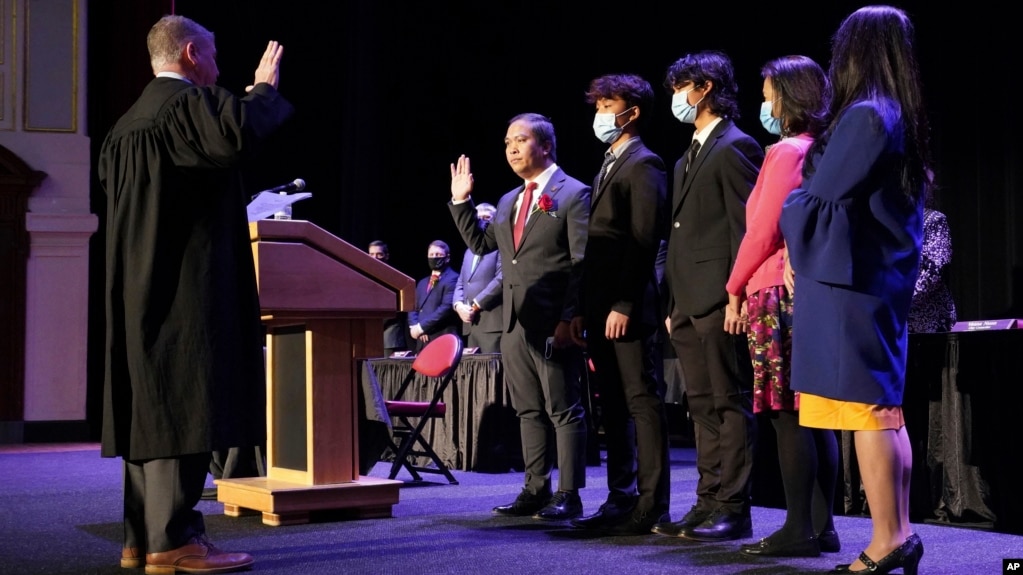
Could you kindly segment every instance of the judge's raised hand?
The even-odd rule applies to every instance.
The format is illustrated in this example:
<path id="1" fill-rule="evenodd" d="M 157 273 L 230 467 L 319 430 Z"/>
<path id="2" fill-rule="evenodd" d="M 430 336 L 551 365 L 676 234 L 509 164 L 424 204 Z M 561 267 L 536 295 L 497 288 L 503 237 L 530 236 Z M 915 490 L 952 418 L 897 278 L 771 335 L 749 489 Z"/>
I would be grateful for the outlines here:
<path id="1" fill-rule="evenodd" d="M 254 77 L 254 84 L 246 87 L 246 92 L 251 91 L 256 84 L 263 83 L 268 83 L 277 89 L 279 81 L 279 71 L 280 63 L 283 52 L 283 47 L 276 41 L 270 40 L 256 70 Z"/>
<path id="2" fill-rule="evenodd" d="M 471 193 L 473 188 L 473 180 L 469 158 L 462 154 L 458 159 L 456 163 L 451 164 L 451 192 L 453 201 L 463 201 L 467 199 Z"/>

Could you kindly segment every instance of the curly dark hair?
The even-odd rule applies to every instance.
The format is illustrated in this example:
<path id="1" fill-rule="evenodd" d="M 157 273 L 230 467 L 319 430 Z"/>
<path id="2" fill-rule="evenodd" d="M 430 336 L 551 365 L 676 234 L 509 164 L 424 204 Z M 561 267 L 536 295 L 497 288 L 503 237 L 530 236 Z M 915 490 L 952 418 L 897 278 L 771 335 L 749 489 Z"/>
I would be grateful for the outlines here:
<path id="1" fill-rule="evenodd" d="M 651 84 L 638 75 L 630 74 L 610 74 L 593 79 L 585 95 L 587 104 L 595 104 L 598 100 L 620 98 L 625 102 L 627 109 L 636 106 L 642 111 L 652 111 L 655 96 Z M 641 113 L 640 120 L 645 117 Z"/>
<path id="2" fill-rule="evenodd" d="M 703 87 L 709 80 L 715 86 L 708 95 L 710 109 L 715 115 L 735 119 L 739 119 L 739 108 L 737 100 L 738 88 L 734 79 L 733 67 L 730 59 L 725 53 L 718 51 L 704 51 L 685 55 L 669 67 L 665 79 L 665 86 L 672 90 L 692 81 L 697 88 Z"/>

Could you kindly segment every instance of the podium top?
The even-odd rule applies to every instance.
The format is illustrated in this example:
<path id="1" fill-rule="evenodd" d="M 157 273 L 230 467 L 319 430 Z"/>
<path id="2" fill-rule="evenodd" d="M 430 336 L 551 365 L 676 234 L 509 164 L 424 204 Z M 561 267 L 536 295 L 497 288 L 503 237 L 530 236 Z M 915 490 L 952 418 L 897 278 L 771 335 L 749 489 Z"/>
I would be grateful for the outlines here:
<path id="1" fill-rule="evenodd" d="M 261 304 L 264 312 L 335 311 L 395 312 L 413 310 L 415 305 L 415 280 L 309 221 L 262 219 L 249 224 Z"/>

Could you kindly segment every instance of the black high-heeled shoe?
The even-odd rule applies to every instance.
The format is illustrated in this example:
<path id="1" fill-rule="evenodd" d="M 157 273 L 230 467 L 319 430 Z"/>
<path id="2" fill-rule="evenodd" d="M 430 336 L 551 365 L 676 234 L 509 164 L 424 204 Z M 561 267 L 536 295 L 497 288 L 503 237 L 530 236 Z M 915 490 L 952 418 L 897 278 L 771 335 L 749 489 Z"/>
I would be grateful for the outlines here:
<path id="1" fill-rule="evenodd" d="M 917 575 L 919 562 L 924 552 L 922 541 L 917 534 L 911 534 L 902 545 L 877 562 L 872 561 L 864 552 L 860 554 L 859 559 L 867 568 L 854 571 L 849 568 L 851 564 L 842 564 L 827 573 L 831 574 L 848 574 L 861 573 L 886 574 L 897 568 L 902 568 L 904 575 Z"/>

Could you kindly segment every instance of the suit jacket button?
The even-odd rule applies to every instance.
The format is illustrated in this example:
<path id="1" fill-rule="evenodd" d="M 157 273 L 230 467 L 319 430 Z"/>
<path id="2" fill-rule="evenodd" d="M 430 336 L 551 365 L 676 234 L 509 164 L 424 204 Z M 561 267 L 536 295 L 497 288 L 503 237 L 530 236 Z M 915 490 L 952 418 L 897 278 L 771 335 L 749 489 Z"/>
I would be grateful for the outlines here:
<path id="1" fill-rule="evenodd" d="M 516 264 L 517 264 L 517 259 L 513 259 L 511 262 L 513 265 Z"/>
<path id="2" fill-rule="evenodd" d="M 680 227 L 680 223 L 676 221 L 673 225 L 674 228 L 678 228 Z"/>

